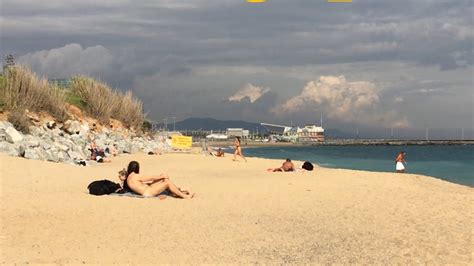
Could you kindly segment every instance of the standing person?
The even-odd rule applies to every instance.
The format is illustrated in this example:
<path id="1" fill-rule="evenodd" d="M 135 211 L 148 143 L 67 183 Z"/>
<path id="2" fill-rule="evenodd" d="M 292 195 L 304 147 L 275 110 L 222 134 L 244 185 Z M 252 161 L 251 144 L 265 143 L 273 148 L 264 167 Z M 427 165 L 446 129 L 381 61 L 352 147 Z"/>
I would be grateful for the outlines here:
<path id="1" fill-rule="evenodd" d="M 405 171 L 405 166 L 404 164 L 406 163 L 405 158 L 405 154 L 407 154 L 403 151 L 401 151 L 396 158 L 395 162 L 396 164 L 396 171 L 399 173 L 404 173 Z"/>
<path id="2" fill-rule="evenodd" d="M 243 155 L 241 149 L 241 142 L 240 137 L 235 137 L 235 141 L 234 142 L 235 148 L 234 157 L 233 161 L 237 161 L 237 155 L 244 159 L 245 161 L 246 162 L 247 162 L 246 158 Z"/>

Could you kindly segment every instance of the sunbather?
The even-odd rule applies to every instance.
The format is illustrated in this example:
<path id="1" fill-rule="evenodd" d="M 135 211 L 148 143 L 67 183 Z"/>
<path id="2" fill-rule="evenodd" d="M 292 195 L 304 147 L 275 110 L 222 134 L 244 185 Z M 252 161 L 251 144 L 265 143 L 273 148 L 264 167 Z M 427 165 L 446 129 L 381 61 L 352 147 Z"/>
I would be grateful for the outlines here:
<path id="1" fill-rule="evenodd" d="M 130 191 L 134 192 L 143 196 L 152 197 L 156 196 L 163 192 L 167 190 L 175 196 L 179 198 L 188 199 L 192 198 L 195 195 L 188 189 L 181 189 L 177 187 L 170 181 L 167 175 L 163 174 L 156 176 L 144 176 L 139 174 L 139 163 L 135 161 L 131 161 L 128 166 L 126 176 L 123 181 L 124 181 L 123 187 L 125 191 Z"/>
<path id="2" fill-rule="evenodd" d="M 267 171 L 274 172 L 286 172 L 295 171 L 295 169 L 294 165 L 291 160 L 292 159 L 287 158 L 283 163 L 281 167 L 277 168 L 271 168 L 267 169 Z"/>
<path id="3" fill-rule="evenodd" d="M 218 148 L 217 152 L 215 154 L 216 157 L 224 157 L 225 155 L 224 151 L 220 148 Z"/>

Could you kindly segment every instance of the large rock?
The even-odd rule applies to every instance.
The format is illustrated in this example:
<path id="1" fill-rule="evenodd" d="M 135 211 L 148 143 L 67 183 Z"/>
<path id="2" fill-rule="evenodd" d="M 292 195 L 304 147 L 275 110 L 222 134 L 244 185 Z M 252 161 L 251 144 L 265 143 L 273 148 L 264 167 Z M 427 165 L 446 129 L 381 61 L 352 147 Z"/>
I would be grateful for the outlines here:
<path id="1" fill-rule="evenodd" d="M 51 144 L 47 141 L 42 141 L 41 140 L 40 145 L 44 150 L 49 150 L 51 148 Z"/>
<path id="2" fill-rule="evenodd" d="M 39 147 L 40 145 L 40 140 L 31 138 L 28 138 L 24 140 L 23 143 L 26 147 Z"/>
<path id="3" fill-rule="evenodd" d="M 69 147 L 68 146 L 61 143 L 55 142 L 53 145 L 59 149 L 61 151 L 65 152 L 69 150 Z"/>
<path id="4" fill-rule="evenodd" d="M 6 139 L 8 142 L 13 143 L 21 141 L 23 138 L 22 134 L 17 131 L 14 127 L 9 127 L 5 129 L 5 133 Z"/>
<path id="5" fill-rule="evenodd" d="M 29 159 L 39 160 L 40 158 L 40 156 L 37 150 L 33 148 L 27 148 L 25 151 L 24 158 Z"/>
<path id="6" fill-rule="evenodd" d="M 66 133 L 67 132 L 69 134 L 79 134 L 82 128 L 81 127 L 81 123 L 78 121 L 72 120 L 68 120 L 64 123 L 64 127 L 63 127 Z"/>
<path id="7" fill-rule="evenodd" d="M 70 162 L 72 161 L 68 154 L 66 152 L 62 151 L 61 151 L 57 153 L 58 160 L 61 162 Z"/>
<path id="8" fill-rule="evenodd" d="M 87 137 L 90 131 L 90 128 L 87 122 L 83 123 L 80 127 L 80 130 L 79 135 L 83 137 Z"/>
<path id="9" fill-rule="evenodd" d="M 10 156 L 19 156 L 20 154 L 19 150 L 17 149 L 19 148 L 14 145 L 6 142 L 0 142 L 0 153 L 6 154 Z"/>
<path id="10" fill-rule="evenodd" d="M 46 150 L 45 152 L 45 156 L 47 161 L 55 162 L 59 162 L 58 152 L 54 152 L 50 150 Z"/>
<path id="11" fill-rule="evenodd" d="M 4 132 L 7 128 L 12 127 L 14 126 L 9 122 L 7 121 L 0 121 L 0 131 L 2 131 L 3 130 Z"/>
<path id="12" fill-rule="evenodd" d="M 30 126 L 29 129 L 29 131 L 30 135 L 39 137 L 43 136 L 43 135 L 45 132 L 45 130 L 41 127 Z"/>

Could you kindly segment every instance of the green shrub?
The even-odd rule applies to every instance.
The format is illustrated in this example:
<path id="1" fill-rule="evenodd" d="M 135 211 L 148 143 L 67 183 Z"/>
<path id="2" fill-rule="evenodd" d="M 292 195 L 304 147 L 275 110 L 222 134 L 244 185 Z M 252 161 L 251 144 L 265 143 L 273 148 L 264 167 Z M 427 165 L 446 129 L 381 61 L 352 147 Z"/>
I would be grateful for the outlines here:
<path id="1" fill-rule="evenodd" d="M 153 130 L 152 129 L 152 123 L 150 121 L 146 120 L 144 120 L 142 126 L 142 130 L 146 132 L 149 131 Z"/>

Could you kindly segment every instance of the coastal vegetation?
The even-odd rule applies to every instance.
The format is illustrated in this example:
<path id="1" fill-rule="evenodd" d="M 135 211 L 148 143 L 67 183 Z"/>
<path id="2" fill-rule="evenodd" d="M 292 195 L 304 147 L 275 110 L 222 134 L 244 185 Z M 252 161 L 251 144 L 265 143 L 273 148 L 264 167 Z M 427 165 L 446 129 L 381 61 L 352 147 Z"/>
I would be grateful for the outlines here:
<path id="1" fill-rule="evenodd" d="M 145 119 L 142 102 L 134 96 L 131 91 L 124 92 L 111 88 L 106 84 L 89 77 L 83 76 L 72 77 L 70 88 L 61 88 L 50 84 L 46 78 L 38 77 L 38 75 L 27 68 L 22 66 L 15 66 L 8 68 L 0 79 L 0 111 L 8 111 L 8 119 L 17 129 L 26 133 L 31 122 L 27 116 L 27 111 L 32 112 L 50 114 L 57 122 L 64 122 L 72 117 L 68 112 L 69 105 L 76 106 L 92 118 L 105 125 L 113 118 L 119 121 L 125 126 L 134 129 L 141 130 Z"/>

